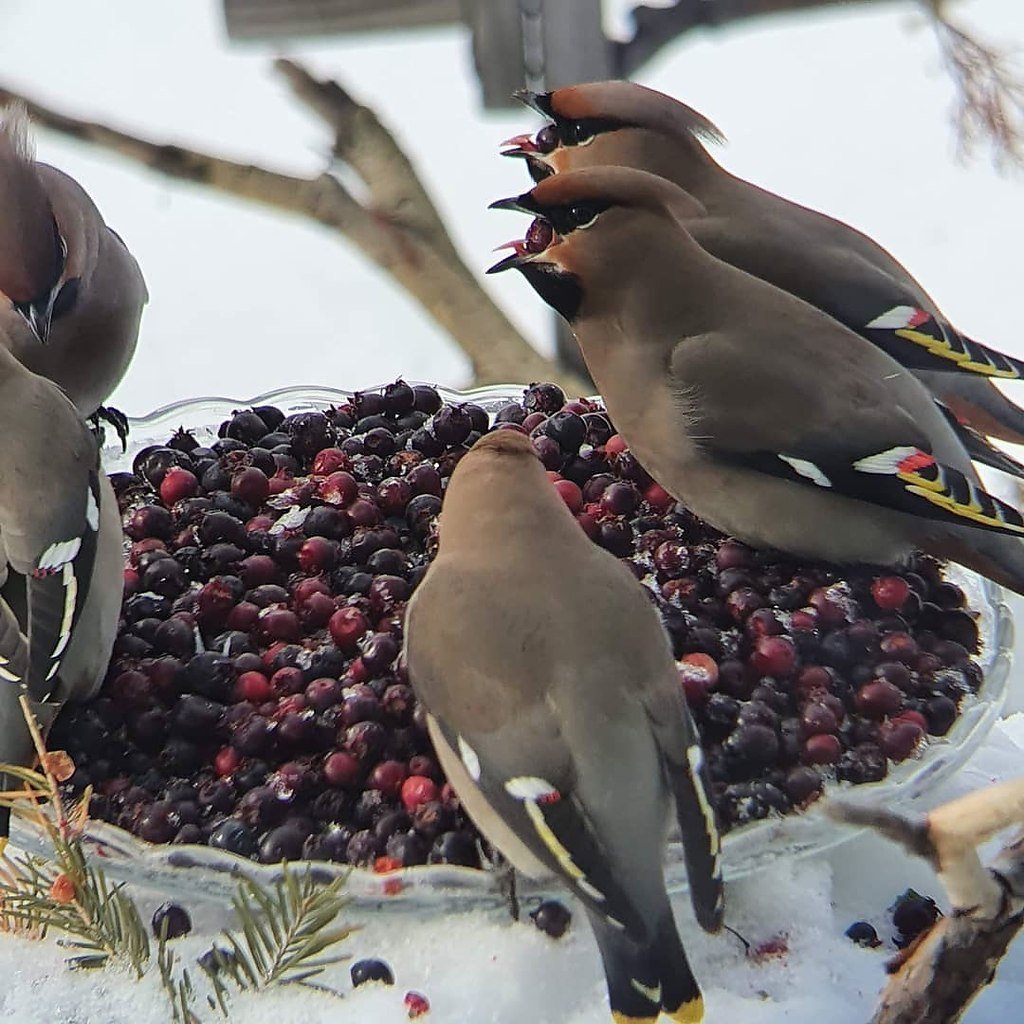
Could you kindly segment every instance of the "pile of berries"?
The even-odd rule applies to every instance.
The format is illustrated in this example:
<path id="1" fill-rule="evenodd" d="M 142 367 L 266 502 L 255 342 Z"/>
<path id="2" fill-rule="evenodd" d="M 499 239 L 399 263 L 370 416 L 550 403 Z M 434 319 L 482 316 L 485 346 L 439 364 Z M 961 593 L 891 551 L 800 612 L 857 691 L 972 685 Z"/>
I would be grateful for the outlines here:
<path id="1" fill-rule="evenodd" d="M 131 472 L 114 475 L 127 540 L 123 615 L 108 676 L 97 699 L 62 712 L 49 744 L 73 756 L 72 794 L 94 786 L 90 813 L 153 843 L 204 843 L 268 863 L 309 857 L 385 869 L 428 863 L 480 866 L 477 835 L 440 771 L 401 657 L 404 609 L 436 550 L 436 524 L 447 479 L 480 434 L 494 428 L 528 432 L 557 490 L 590 539 L 629 563 L 661 613 L 679 661 L 680 681 L 700 730 L 722 829 L 805 806 L 831 777 L 855 783 L 878 781 L 931 736 L 949 731 L 961 700 L 981 683 L 977 626 L 961 591 L 927 558 L 900 574 L 834 568 L 754 551 L 702 524 L 651 480 L 596 402 L 568 400 L 554 384 L 533 385 L 493 414 L 472 403 L 445 404 L 436 390 L 399 381 L 378 392 L 358 393 L 343 406 L 289 416 L 269 405 L 235 412 L 208 447 L 181 429 L 164 445 L 139 451 Z"/>

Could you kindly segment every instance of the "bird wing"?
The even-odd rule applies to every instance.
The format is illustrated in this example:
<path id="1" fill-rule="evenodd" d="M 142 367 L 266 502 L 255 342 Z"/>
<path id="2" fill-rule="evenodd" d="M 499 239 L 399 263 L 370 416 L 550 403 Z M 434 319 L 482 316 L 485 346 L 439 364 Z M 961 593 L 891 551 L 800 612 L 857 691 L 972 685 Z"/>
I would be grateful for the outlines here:
<path id="1" fill-rule="evenodd" d="M 698 736 L 677 682 L 673 680 L 673 686 L 648 690 L 643 700 L 675 806 L 676 817 L 681 833 L 694 912 L 701 927 L 714 933 L 722 926 L 723 886 L 720 858 L 721 844 L 714 807 L 710 798 L 711 789 Z"/>
<path id="2" fill-rule="evenodd" d="M 1024 478 L 1024 465 L 1004 451 L 991 443 L 984 435 L 970 426 L 959 421 L 953 411 L 941 402 L 936 402 L 938 407 L 954 432 L 974 462 L 982 464 L 1019 478 Z"/>
<path id="3" fill-rule="evenodd" d="M 823 244 L 820 236 L 801 235 L 798 222 L 789 224 L 787 232 L 780 232 L 776 220 L 764 220 L 748 213 L 739 231 L 734 218 L 716 217 L 687 219 L 686 226 L 700 245 L 713 255 L 807 301 L 887 352 L 905 368 L 962 373 L 1000 379 L 1018 379 L 1024 376 L 1024 363 L 961 334 L 944 318 L 914 279 L 901 280 L 845 244 Z"/>
<path id="4" fill-rule="evenodd" d="M 27 406 L 25 428 L 6 453 L 11 479 L 21 483 L 5 502 L 4 545 L 12 567 L 26 578 L 28 661 L 25 683 L 33 700 L 45 701 L 53 691 L 62 660 L 85 603 L 92 576 L 100 518 L 100 470 L 96 441 L 72 406 L 53 384 L 40 383 L 42 401 Z M 44 473 L 47 486 L 32 487 Z"/>
<path id="5" fill-rule="evenodd" d="M 933 405 L 922 387 L 911 381 L 873 379 L 858 362 L 867 355 L 851 336 L 845 346 L 828 337 L 819 346 L 806 336 L 773 336 L 767 327 L 761 334 L 716 332 L 688 338 L 675 345 L 670 368 L 674 388 L 687 412 L 692 437 L 708 456 L 720 461 L 920 517 L 1024 537 L 1024 519 L 1017 510 L 987 493 L 963 472 L 933 456 L 933 440 L 917 422 Z M 756 337 L 765 350 L 756 367 L 751 366 L 750 339 Z M 757 388 L 758 401 L 744 400 L 743 389 Z"/>
<path id="6" fill-rule="evenodd" d="M 462 586 L 463 578 L 457 571 L 438 571 L 437 562 L 412 599 L 407 612 L 405 651 L 410 679 L 451 751 L 456 752 L 470 780 L 489 808 L 539 862 L 563 879 L 589 908 L 640 941 L 647 937 L 645 921 L 626 889 L 615 879 L 613 856 L 580 797 L 575 765 L 558 717 L 542 691 L 529 690 L 536 659 L 546 656 L 532 638 L 540 633 L 524 623 L 512 628 L 502 620 L 500 600 L 494 600 L 495 627 L 482 642 L 479 627 L 487 614 L 488 591 Z"/>

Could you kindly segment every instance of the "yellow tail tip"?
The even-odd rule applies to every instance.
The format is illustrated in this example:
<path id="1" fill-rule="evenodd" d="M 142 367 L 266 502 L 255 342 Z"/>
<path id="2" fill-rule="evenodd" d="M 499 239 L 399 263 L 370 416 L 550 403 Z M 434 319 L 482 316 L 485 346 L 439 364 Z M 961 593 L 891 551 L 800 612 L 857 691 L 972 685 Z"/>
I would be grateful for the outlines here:
<path id="1" fill-rule="evenodd" d="M 613 1010 L 611 1013 L 613 1024 L 657 1024 L 658 1015 L 652 1016 L 637 1017 Z"/>
<path id="2" fill-rule="evenodd" d="M 702 997 L 698 997 L 682 1004 L 673 1011 L 664 1010 L 665 1017 L 674 1024 L 701 1024 L 704 1017 L 704 1005 Z"/>

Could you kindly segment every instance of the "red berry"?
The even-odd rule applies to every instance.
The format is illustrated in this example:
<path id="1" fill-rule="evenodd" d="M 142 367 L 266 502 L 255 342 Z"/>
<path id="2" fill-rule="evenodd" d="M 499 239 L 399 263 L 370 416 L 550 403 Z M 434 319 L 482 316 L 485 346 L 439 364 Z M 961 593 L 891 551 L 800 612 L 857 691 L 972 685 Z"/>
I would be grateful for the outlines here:
<path id="1" fill-rule="evenodd" d="M 872 582 L 871 589 L 872 596 L 879 609 L 891 611 L 897 611 L 902 608 L 910 594 L 909 584 L 903 578 L 895 576 L 878 577 Z"/>
<path id="2" fill-rule="evenodd" d="M 234 747 L 228 746 L 220 749 L 214 757 L 214 767 L 218 775 L 222 777 L 227 777 L 235 772 L 241 763 L 241 755 Z"/>
<path id="3" fill-rule="evenodd" d="M 842 605 L 835 601 L 827 588 L 818 588 L 811 593 L 808 602 L 817 612 L 819 624 L 825 627 L 833 627 L 843 625 L 846 621 L 846 610 Z"/>
<path id="4" fill-rule="evenodd" d="M 381 792 L 385 797 L 397 797 L 408 776 L 405 764 L 398 761 L 391 760 L 378 763 L 372 770 L 367 781 L 368 788 L 375 789 Z"/>
<path id="5" fill-rule="evenodd" d="M 241 673 L 235 682 L 233 692 L 234 700 L 239 701 L 248 701 L 255 704 L 259 704 L 270 699 L 273 695 L 271 683 L 263 673 L 254 671 Z"/>
<path id="6" fill-rule="evenodd" d="M 323 775 L 328 784 L 337 787 L 353 786 L 361 776 L 361 769 L 360 762 L 352 755 L 343 751 L 331 753 L 326 759 L 323 766 Z"/>
<path id="7" fill-rule="evenodd" d="M 411 991 L 404 996 L 404 1003 L 406 1007 L 409 1019 L 413 1019 L 419 1017 L 429 1012 L 430 1007 L 429 1000 L 419 992 Z"/>
<path id="8" fill-rule="evenodd" d="M 559 479 L 553 482 L 555 487 L 572 514 L 578 514 L 582 508 L 582 493 L 579 487 L 571 481 L 566 479 Z"/>
<path id="9" fill-rule="evenodd" d="M 855 695 L 855 703 L 858 709 L 865 717 L 880 720 L 897 712 L 903 704 L 903 694 L 897 686 L 885 680 L 875 680 L 859 688 Z"/>
<path id="10" fill-rule="evenodd" d="M 292 611 L 286 608 L 272 606 L 263 610 L 258 621 L 261 629 L 266 637 L 272 640 L 278 640 L 288 642 L 299 642 L 301 638 L 301 626 L 298 616 Z"/>
<path id="11" fill-rule="evenodd" d="M 265 501 L 270 492 L 270 483 L 266 474 L 255 466 L 250 466 L 235 474 L 231 481 L 231 491 L 232 495 L 252 506 L 257 507 Z"/>
<path id="12" fill-rule="evenodd" d="M 779 678 L 786 678 L 792 674 L 796 666 L 796 648 L 788 637 L 767 635 L 758 637 L 754 644 L 754 649 L 750 659 L 752 667 L 761 675 Z"/>
<path id="13" fill-rule="evenodd" d="M 823 704 L 813 703 L 805 707 L 801 715 L 801 726 L 804 736 L 810 736 L 824 734 L 833 734 L 837 732 L 839 724 L 835 715 L 831 709 Z"/>
<path id="14" fill-rule="evenodd" d="M 384 873 L 399 870 L 403 867 L 402 861 L 397 858 L 386 856 L 379 856 L 374 859 L 373 869 L 375 873 Z"/>
<path id="15" fill-rule="evenodd" d="M 422 776 L 411 776 L 403 782 L 401 789 L 401 801 L 407 810 L 412 811 L 422 804 L 437 800 L 440 794 L 439 788 L 435 782 L 429 778 Z"/>
<path id="16" fill-rule="evenodd" d="M 817 629 L 819 618 L 816 610 L 812 608 L 803 608 L 793 612 L 790 619 L 791 630 L 813 630 Z"/>
<path id="17" fill-rule="evenodd" d="M 293 601 L 296 608 L 301 610 L 312 595 L 317 594 L 331 596 L 331 589 L 324 580 L 316 577 L 308 577 L 297 582 L 292 590 Z"/>
<path id="18" fill-rule="evenodd" d="M 239 575 L 246 587 L 250 589 L 267 584 L 273 583 L 277 580 L 279 570 L 273 558 L 268 555 L 249 555 L 239 563 Z"/>
<path id="19" fill-rule="evenodd" d="M 274 697 L 281 697 L 303 692 L 305 684 L 302 670 L 295 666 L 285 666 L 274 672 L 270 679 L 270 683 Z"/>
<path id="20" fill-rule="evenodd" d="M 300 568 L 303 572 L 314 574 L 326 571 L 333 567 L 336 559 L 337 551 L 336 546 L 329 540 L 323 537 L 315 536 L 306 540 L 299 549 L 297 557 Z"/>
<path id="21" fill-rule="evenodd" d="M 242 601 L 234 606 L 228 614 L 225 624 L 228 629 L 248 632 L 254 628 L 258 620 L 260 610 L 258 606 L 249 602 Z"/>
<path id="22" fill-rule="evenodd" d="M 655 482 L 649 485 L 643 492 L 643 499 L 650 506 L 653 511 L 663 514 L 667 512 L 675 505 L 676 499 L 659 484 Z"/>
<path id="23" fill-rule="evenodd" d="M 900 718 L 885 722 L 879 728 L 879 745 L 888 758 L 896 762 L 903 761 L 913 753 L 925 736 L 925 729 L 916 722 L 904 719 Z"/>
<path id="24" fill-rule="evenodd" d="M 336 611 L 329 620 L 328 626 L 332 639 L 339 649 L 346 651 L 355 649 L 359 641 L 369 628 L 369 623 L 366 617 L 359 609 L 352 606 L 346 606 Z"/>
<path id="25" fill-rule="evenodd" d="M 356 480 L 350 473 L 343 471 L 331 472 L 320 482 L 317 491 L 320 498 L 326 503 L 337 506 L 346 506 L 355 501 L 358 495 L 358 484 Z"/>
<path id="26" fill-rule="evenodd" d="M 605 452 L 606 456 L 612 456 L 617 455 L 628 449 L 628 446 L 624 439 L 618 434 L 613 434 L 605 444 Z"/>
<path id="27" fill-rule="evenodd" d="M 179 501 L 195 496 L 199 488 L 199 483 L 195 475 L 190 471 L 181 467 L 173 466 L 167 470 L 160 484 L 159 492 L 161 499 L 166 506 L 171 507 Z"/>
<path id="28" fill-rule="evenodd" d="M 928 722 L 925 716 L 920 712 L 912 709 L 903 711 L 893 718 L 893 722 L 899 722 L 903 721 L 918 725 L 923 731 L 927 732 L 928 728 Z"/>
<path id="29" fill-rule="evenodd" d="M 805 741 L 803 759 L 807 764 L 832 764 L 838 762 L 842 752 L 842 748 L 839 738 L 832 734 L 821 734 L 812 736 Z"/>
<path id="30" fill-rule="evenodd" d="M 684 655 L 678 666 L 680 682 L 689 705 L 696 705 L 705 700 L 708 692 L 717 683 L 719 674 L 717 662 L 707 654 L 696 652 Z"/>
<path id="31" fill-rule="evenodd" d="M 269 530 L 274 524 L 274 520 L 271 516 L 265 515 L 257 515 L 246 522 L 245 526 L 246 532 L 254 532 L 258 531 L 265 532 Z"/>
<path id="32" fill-rule="evenodd" d="M 807 695 L 820 691 L 830 691 L 835 681 L 835 673 L 833 669 L 823 666 L 807 666 L 801 670 L 797 677 L 796 684 L 798 690 Z"/>
<path id="33" fill-rule="evenodd" d="M 327 594 L 315 593 L 306 601 L 301 611 L 301 617 L 308 629 L 319 629 L 326 625 L 336 609 L 335 600 Z"/>
<path id="34" fill-rule="evenodd" d="M 314 458 L 311 469 L 311 475 L 318 476 L 327 476 L 339 471 L 348 471 L 351 467 L 351 458 L 340 449 L 332 447 L 320 450 Z"/>
<path id="35" fill-rule="evenodd" d="M 124 596 L 127 597 L 132 595 L 138 591 L 140 577 L 137 570 L 128 566 L 124 571 L 123 576 L 123 580 Z"/>

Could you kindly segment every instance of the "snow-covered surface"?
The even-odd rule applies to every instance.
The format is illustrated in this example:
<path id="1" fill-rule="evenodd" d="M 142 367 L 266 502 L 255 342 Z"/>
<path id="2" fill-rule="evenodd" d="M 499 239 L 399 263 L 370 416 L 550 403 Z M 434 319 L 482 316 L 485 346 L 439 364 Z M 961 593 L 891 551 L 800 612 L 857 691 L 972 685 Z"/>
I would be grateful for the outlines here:
<path id="1" fill-rule="evenodd" d="M 888 938 L 887 907 L 907 885 L 942 900 L 932 871 L 879 839 L 864 834 L 826 855 L 779 865 L 728 887 L 726 921 L 755 947 L 785 935 L 788 953 L 756 962 L 746 958 L 739 941 L 727 933 L 711 939 L 698 932 L 685 903 L 677 901 L 676 910 L 696 972 L 705 987 L 708 1024 L 819 1024 L 865 1024 L 885 978 L 883 965 L 892 947 L 871 951 L 854 946 L 842 933 L 853 920 L 868 919 Z M 583 919 L 577 915 L 567 936 L 552 941 L 527 922 L 515 924 L 497 913 L 474 912 L 424 920 L 351 911 L 346 920 L 361 927 L 345 946 L 353 958 L 372 956 L 385 959 L 395 972 L 396 986 L 368 985 L 353 991 L 345 964 L 332 969 L 324 979 L 345 994 L 343 999 L 295 990 L 234 998 L 232 1018 L 254 1024 L 387 1024 L 407 1019 L 402 999 L 407 989 L 423 992 L 432 1003 L 428 1021 L 442 1024 L 607 1024 L 608 1014 L 596 948 Z M 112 971 L 74 975 L 62 965 L 63 953 L 51 940 L 43 944 L 0 936 L 0 960 L 5 984 L 0 989 L 0 1019 L 25 1024 L 164 1024 L 170 1017 L 157 977 L 138 982 Z M 998 723 L 988 743 L 936 796 L 937 803 L 1020 773 L 1024 760 L 1024 715 L 1018 714 Z M 966 1024 L 1016 1020 L 1024 993 L 1024 943 L 1018 942 L 1001 966 L 996 979 L 965 1016 Z M 226 921 L 217 907 L 192 905 L 195 932 L 174 945 L 184 959 L 204 951 Z"/>

